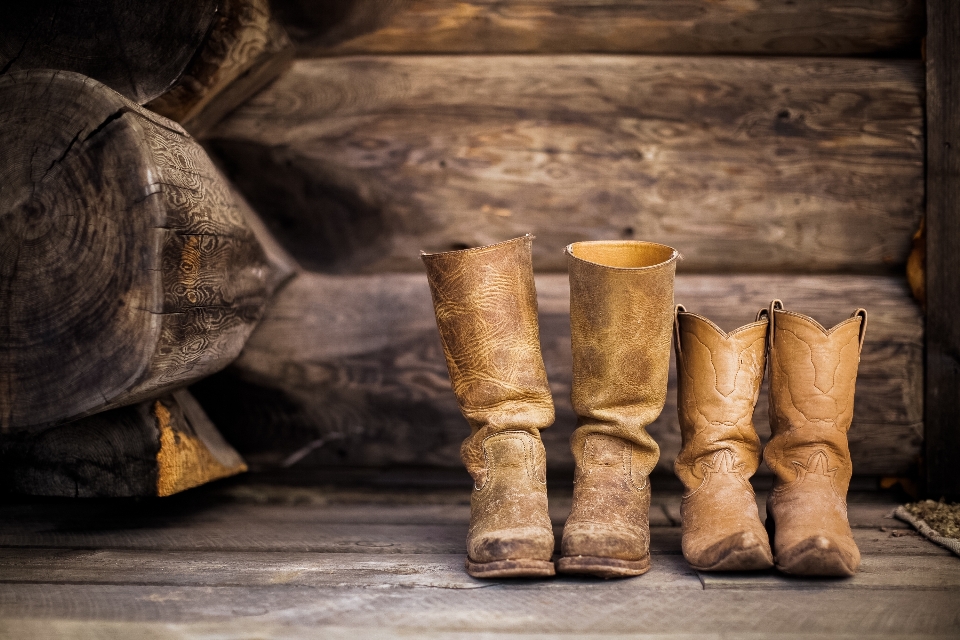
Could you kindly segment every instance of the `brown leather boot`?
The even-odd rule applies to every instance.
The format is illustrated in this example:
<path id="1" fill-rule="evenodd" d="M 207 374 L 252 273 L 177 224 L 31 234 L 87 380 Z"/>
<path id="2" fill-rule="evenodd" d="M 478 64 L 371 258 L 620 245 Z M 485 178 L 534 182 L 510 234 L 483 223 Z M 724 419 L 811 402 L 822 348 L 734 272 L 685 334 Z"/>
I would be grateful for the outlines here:
<path id="1" fill-rule="evenodd" d="M 572 401 L 579 420 L 570 442 L 576 464 L 573 506 L 563 532 L 559 571 L 613 577 L 640 575 L 650 567 L 648 513 L 650 500 L 649 475 L 659 458 L 659 448 L 645 429 L 660 413 L 665 402 L 673 315 L 673 283 L 678 252 L 665 245 L 635 241 L 579 242 L 567 247 L 571 292 L 571 316 L 573 367 Z"/>
<path id="2" fill-rule="evenodd" d="M 706 571 L 764 570 L 774 565 L 766 530 L 760 520 L 754 492 L 749 480 L 760 464 L 760 440 L 753 426 L 753 416 L 765 367 L 768 321 L 766 308 L 759 313 L 755 322 L 726 333 L 705 317 L 687 312 L 679 304 L 676 308 L 675 345 L 677 359 L 678 411 L 683 446 L 675 462 L 675 471 L 687 490 L 681 501 L 683 555 L 693 568 Z"/>
<path id="3" fill-rule="evenodd" d="M 555 542 L 547 506 L 544 448 L 538 431 L 553 424 L 554 409 L 540 350 L 536 296 L 531 259 L 532 235 L 489 246 L 421 256 L 426 267 L 439 329 L 453 390 L 472 431 L 461 447 L 461 457 L 476 485 L 471 498 L 471 520 L 467 540 L 467 572 L 474 577 L 522 577 L 555 575 L 552 559 Z"/>
<path id="4" fill-rule="evenodd" d="M 828 331 L 809 316 L 783 310 L 781 301 L 775 299 L 770 308 L 770 419 L 772 436 L 764 451 L 764 459 L 777 478 L 767 501 L 767 524 L 773 535 L 776 566 L 782 571 L 796 575 L 850 576 L 857 571 L 861 559 L 847 519 L 846 496 L 852 472 L 847 436 L 852 421 L 856 375 L 867 322 L 866 310 L 859 309 L 849 318 Z"/>

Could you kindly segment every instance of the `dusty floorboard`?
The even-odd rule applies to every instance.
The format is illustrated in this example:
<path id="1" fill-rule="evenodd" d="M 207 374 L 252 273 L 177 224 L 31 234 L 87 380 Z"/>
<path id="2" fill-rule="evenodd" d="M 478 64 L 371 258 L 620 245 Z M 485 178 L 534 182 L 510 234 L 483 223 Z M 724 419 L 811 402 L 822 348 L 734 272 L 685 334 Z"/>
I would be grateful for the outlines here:
<path id="1" fill-rule="evenodd" d="M 468 514 L 468 493 L 460 488 L 407 491 L 266 485 L 250 480 L 229 482 L 161 501 L 85 501 L 13 499 L 0 503 L 0 638 L 182 638 L 211 640 L 223 638 L 437 638 L 642 637 L 655 638 L 846 637 L 906 638 L 957 637 L 960 632 L 960 561 L 888 517 L 895 501 L 879 493 L 852 493 L 850 519 L 864 559 L 860 574 L 849 580 L 799 580 L 771 572 L 752 574 L 709 574 L 691 570 L 680 554 L 677 492 L 661 490 L 651 511 L 653 567 L 647 575 L 622 582 L 561 577 L 539 581 L 478 581 L 464 574 L 462 552 Z M 551 513 L 559 533 L 569 507 L 569 489 L 560 488 L 551 495 Z"/>

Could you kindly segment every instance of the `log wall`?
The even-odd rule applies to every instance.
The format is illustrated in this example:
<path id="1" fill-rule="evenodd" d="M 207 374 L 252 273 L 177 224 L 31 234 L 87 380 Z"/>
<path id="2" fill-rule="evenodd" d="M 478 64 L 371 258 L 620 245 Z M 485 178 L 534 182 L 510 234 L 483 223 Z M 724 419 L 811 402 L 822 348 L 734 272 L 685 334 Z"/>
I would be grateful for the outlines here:
<path id="1" fill-rule="evenodd" d="M 830 325 L 863 305 L 871 314 L 858 388 L 851 444 L 857 474 L 900 475 L 915 473 L 923 432 L 923 319 L 905 284 L 904 267 L 924 207 L 922 4 L 913 0 L 835 4 L 811 0 L 748 3 L 530 0 L 510 2 L 344 2 L 321 14 L 311 0 L 283 0 L 273 8 L 299 47 L 300 58 L 284 75 L 209 131 L 205 143 L 281 242 L 307 270 L 285 287 L 232 369 L 193 388 L 230 440 L 255 464 L 427 464 L 459 467 L 457 449 L 467 430 L 449 388 L 418 252 L 486 244 L 533 232 L 545 358 L 559 413 L 556 425 L 543 433 L 552 470 L 573 464 L 565 444 L 575 420 L 569 405 L 570 359 L 564 245 L 575 240 L 633 238 L 669 243 L 683 252 L 675 299 L 728 329 L 745 323 L 774 296 Z M 652 429 L 663 449 L 660 468 L 668 472 L 679 444 L 673 381 L 666 409 Z M 755 415 L 760 433 L 767 434 L 765 394 Z"/>

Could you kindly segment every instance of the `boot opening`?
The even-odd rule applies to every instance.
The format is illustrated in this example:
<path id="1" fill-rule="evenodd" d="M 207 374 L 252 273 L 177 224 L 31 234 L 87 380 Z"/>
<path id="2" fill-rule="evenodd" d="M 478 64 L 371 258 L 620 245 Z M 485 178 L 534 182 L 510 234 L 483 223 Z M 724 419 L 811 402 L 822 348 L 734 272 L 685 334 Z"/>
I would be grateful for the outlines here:
<path id="1" fill-rule="evenodd" d="M 573 243 L 567 247 L 567 251 L 576 258 L 604 266 L 616 268 L 650 268 L 665 264 L 679 257 L 679 253 L 671 247 L 656 243 L 637 241 L 596 241 Z"/>

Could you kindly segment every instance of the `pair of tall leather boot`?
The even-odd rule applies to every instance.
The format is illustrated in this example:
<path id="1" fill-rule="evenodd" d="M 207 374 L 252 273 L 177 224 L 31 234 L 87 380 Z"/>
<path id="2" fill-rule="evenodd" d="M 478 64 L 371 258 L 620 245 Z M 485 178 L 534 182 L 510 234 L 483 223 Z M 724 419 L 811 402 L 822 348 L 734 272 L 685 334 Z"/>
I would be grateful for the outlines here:
<path id="1" fill-rule="evenodd" d="M 579 420 L 570 442 L 576 465 L 573 508 L 564 528 L 558 570 L 609 577 L 640 575 L 649 569 L 649 476 L 659 457 L 659 448 L 645 429 L 661 413 L 666 395 L 672 322 L 689 372 L 702 365 L 703 355 L 687 344 L 686 322 L 710 321 L 673 310 L 673 285 L 677 252 L 668 246 L 643 242 L 578 242 L 566 247 L 570 275 L 573 366 L 572 401 Z M 494 245 L 423 256 L 453 390 L 472 431 L 461 447 L 461 456 L 474 481 L 467 546 L 467 571 L 475 577 L 553 576 L 554 538 L 547 508 L 545 454 L 539 431 L 553 424 L 554 410 L 540 349 L 531 255 L 532 235 Z M 752 412 L 763 371 L 764 335 L 750 382 L 734 370 L 734 394 L 718 377 L 710 388 L 685 379 L 678 390 L 685 399 L 714 392 L 735 402 L 738 418 L 727 417 L 722 401 L 702 428 L 695 399 L 688 410 L 678 471 L 692 492 L 684 502 L 683 552 L 694 565 L 717 569 L 740 568 L 766 540 L 748 478 L 756 470 L 759 442 L 752 430 Z M 768 510 L 786 534 L 777 533 L 778 562 L 781 537 L 788 542 L 785 558 L 796 553 L 792 538 L 800 536 L 800 546 L 823 547 L 821 514 L 802 498 L 818 479 L 804 484 L 779 483 Z M 779 420 L 783 438 L 770 441 L 768 463 L 786 478 L 795 451 L 805 450 L 800 441 L 811 432 L 802 407 Z M 808 467 L 826 456 L 827 466 L 804 468 L 805 478 L 820 471 L 836 475 L 839 467 L 829 468 L 832 453 L 848 461 L 845 436 L 842 444 L 829 440 L 807 458 Z M 774 373 L 774 382 L 796 397 L 790 375 Z M 713 425 L 729 423 L 738 435 L 710 435 Z M 842 506 L 849 472 L 833 485 Z M 751 325 L 726 336 L 719 331 L 713 344 L 750 332 Z M 738 485 L 716 478 L 721 468 L 732 469 Z M 813 417 L 817 433 L 824 431 L 830 418 Z M 775 364 L 780 352 L 797 353 L 797 348 L 771 348 Z M 795 334 L 790 315 L 783 330 Z M 746 423 L 737 422 L 749 403 Z M 844 430 L 842 416 L 831 424 Z M 816 531 L 811 544 L 804 531 Z M 766 318 L 754 324 L 767 328 Z"/>
<path id="2" fill-rule="evenodd" d="M 649 475 L 659 458 L 659 448 L 645 429 L 663 409 L 667 387 L 676 251 L 664 245 L 640 242 L 583 242 L 566 247 L 570 272 L 573 363 L 573 404 L 579 419 L 571 441 L 576 467 L 573 507 L 564 529 L 558 568 L 563 572 L 593 574 L 607 577 L 637 575 L 649 570 Z M 454 392 L 472 431 L 461 447 L 461 456 L 475 483 L 467 545 L 467 571 L 475 577 L 553 576 L 554 537 L 547 507 L 545 454 L 539 431 L 553 424 L 554 409 L 540 350 L 536 298 L 531 259 L 532 235 L 489 246 L 423 256 L 433 297 L 437 321 Z"/>
<path id="3" fill-rule="evenodd" d="M 855 574 L 861 560 L 846 515 L 846 493 L 853 472 L 846 434 L 852 422 L 855 381 L 867 320 L 864 309 L 828 331 L 810 317 L 785 310 L 777 299 L 753 322 L 727 334 L 706 318 L 677 307 L 675 319 L 679 418 L 683 444 L 674 469 L 688 490 L 681 503 L 683 555 L 693 567 L 702 570 L 757 570 L 776 566 L 784 572 L 800 575 L 845 576 Z M 760 443 L 752 419 L 768 357 L 770 374 L 769 414 L 772 436 L 762 455 L 776 478 L 767 502 L 767 527 L 761 524 L 750 479 L 760 464 Z"/>

